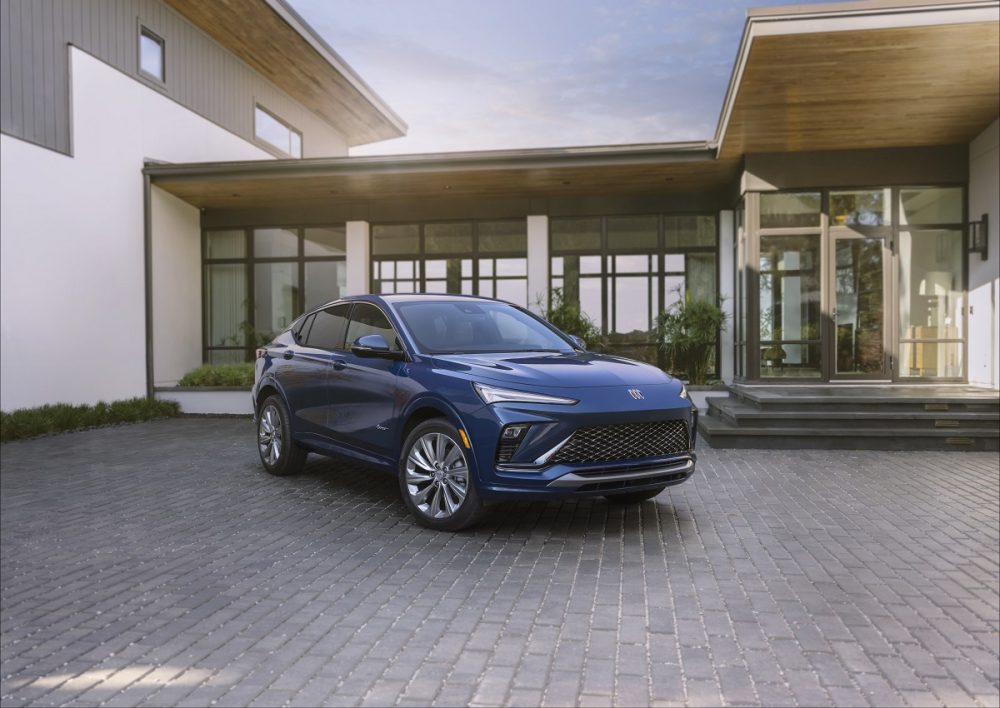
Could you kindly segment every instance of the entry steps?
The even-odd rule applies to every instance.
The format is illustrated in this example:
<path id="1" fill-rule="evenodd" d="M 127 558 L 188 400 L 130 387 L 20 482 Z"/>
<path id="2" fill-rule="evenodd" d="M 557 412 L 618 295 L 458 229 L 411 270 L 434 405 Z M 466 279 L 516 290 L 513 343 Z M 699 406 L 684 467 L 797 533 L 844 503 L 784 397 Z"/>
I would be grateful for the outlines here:
<path id="1" fill-rule="evenodd" d="M 889 385 L 849 386 L 766 386 L 733 384 L 727 397 L 707 397 L 708 413 L 699 418 L 699 436 L 713 447 L 724 448 L 923 450 L 1000 450 L 1000 395 L 997 391 L 969 386 L 895 386 Z"/>

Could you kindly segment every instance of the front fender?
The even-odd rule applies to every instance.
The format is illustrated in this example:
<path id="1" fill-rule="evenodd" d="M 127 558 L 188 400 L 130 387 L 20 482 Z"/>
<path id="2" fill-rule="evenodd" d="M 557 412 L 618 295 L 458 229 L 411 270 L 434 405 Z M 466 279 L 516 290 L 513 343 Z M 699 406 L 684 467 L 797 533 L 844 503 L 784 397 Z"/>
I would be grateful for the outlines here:
<path id="1" fill-rule="evenodd" d="M 401 421 L 409 422 L 412 417 L 424 410 L 434 410 L 443 414 L 452 425 L 461 430 L 468 432 L 459 409 L 449 401 L 433 392 L 429 391 L 410 400 L 401 411 L 399 417 Z M 478 480 L 483 481 L 474 446 L 465 448 Z M 404 441 L 402 432 L 406 424 L 399 426 L 399 434 L 395 444 L 401 458 Z M 475 411 L 466 411 L 467 414 Z M 482 408 L 481 404 L 476 408 Z"/>

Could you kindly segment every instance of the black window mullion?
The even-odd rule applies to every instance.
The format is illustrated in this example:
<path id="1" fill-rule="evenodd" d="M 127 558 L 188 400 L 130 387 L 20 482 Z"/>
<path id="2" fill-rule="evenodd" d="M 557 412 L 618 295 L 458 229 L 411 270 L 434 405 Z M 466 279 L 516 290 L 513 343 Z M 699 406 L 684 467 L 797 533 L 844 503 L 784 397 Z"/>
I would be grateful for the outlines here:
<path id="1" fill-rule="evenodd" d="M 244 339 L 247 357 L 251 357 L 251 334 L 256 337 L 255 279 L 254 256 L 254 241 L 252 229 L 245 229 L 245 236 L 247 241 L 246 252 L 248 256 L 246 264 L 247 282 L 247 304 L 246 321 L 249 326 L 244 331 Z M 253 344 L 255 349 L 255 341 Z"/>

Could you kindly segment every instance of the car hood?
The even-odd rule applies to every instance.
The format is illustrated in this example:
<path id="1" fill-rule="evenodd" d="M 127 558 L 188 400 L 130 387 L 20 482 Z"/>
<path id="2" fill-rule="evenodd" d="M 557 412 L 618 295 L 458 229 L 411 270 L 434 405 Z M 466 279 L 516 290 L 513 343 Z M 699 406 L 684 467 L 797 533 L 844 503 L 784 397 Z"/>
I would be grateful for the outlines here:
<path id="1" fill-rule="evenodd" d="M 539 353 L 440 355 L 433 357 L 442 367 L 466 372 L 475 380 L 487 379 L 500 385 L 519 385 L 553 387 L 637 386 L 669 383 L 674 379 L 654 366 L 636 361 L 591 352 L 574 352 L 570 353 Z"/>

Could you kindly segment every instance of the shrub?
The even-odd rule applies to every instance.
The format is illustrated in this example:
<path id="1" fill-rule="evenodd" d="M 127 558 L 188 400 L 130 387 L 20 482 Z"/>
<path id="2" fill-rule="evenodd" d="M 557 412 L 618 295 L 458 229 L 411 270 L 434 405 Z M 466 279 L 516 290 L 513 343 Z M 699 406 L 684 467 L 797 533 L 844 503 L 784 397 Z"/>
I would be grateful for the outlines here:
<path id="1" fill-rule="evenodd" d="M 124 423 L 131 423 L 166 417 L 173 417 L 181 414 L 177 402 L 135 398 L 108 403 L 102 402 L 92 405 L 52 404 L 34 408 L 20 409 L 9 412 L 0 412 L 0 443 L 36 437 L 43 435 Z"/>
<path id="2" fill-rule="evenodd" d="M 711 357 L 719 334 L 726 326 L 726 315 L 716 304 L 702 300 L 694 300 L 687 294 L 659 316 L 657 335 L 660 345 L 666 356 L 668 370 L 686 375 L 689 382 L 696 385 L 705 384 Z"/>
<path id="3" fill-rule="evenodd" d="M 554 326 L 566 334 L 578 336 L 583 339 L 588 349 L 599 349 L 603 343 L 601 330 L 590 318 L 587 314 L 582 312 L 577 304 L 566 300 L 562 289 L 556 288 L 551 291 L 550 300 L 547 306 L 541 298 L 537 301 L 538 308 L 545 311 L 545 319 Z"/>
<path id="4" fill-rule="evenodd" d="M 179 382 L 178 386 L 195 387 L 209 387 L 213 386 L 251 388 L 254 381 L 254 363 L 249 363 L 218 365 L 208 365 L 197 368 L 185 374 Z"/>

